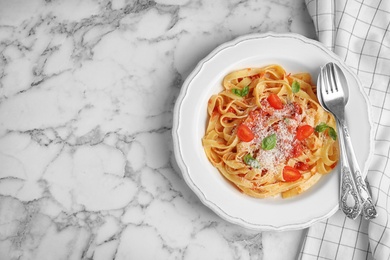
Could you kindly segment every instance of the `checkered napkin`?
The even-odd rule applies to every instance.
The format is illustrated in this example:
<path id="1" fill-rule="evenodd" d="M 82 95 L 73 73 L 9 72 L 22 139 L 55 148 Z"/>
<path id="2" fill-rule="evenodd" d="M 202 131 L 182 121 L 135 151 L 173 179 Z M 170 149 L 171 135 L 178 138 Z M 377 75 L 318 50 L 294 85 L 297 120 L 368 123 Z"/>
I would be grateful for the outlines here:
<path id="1" fill-rule="evenodd" d="M 306 6 L 313 20 L 319 40 L 343 59 L 346 63 L 359 78 L 370 101 L 374 126 L 374 134 L 375 148 L 367 177 L 377 209 L 379 216 L 375 219 L 368 221 L 361 217 L 353 221 L 345 217 L 341 210 L 330 218 L 309 228 L 305 237 L 299 257 L 303 260 L 316 259 L 340 259 L 344 260 L 353 259 L 375 259 L 379 260 L 390 259 L 390 86 L 390 0 L 306 0 Z"/>

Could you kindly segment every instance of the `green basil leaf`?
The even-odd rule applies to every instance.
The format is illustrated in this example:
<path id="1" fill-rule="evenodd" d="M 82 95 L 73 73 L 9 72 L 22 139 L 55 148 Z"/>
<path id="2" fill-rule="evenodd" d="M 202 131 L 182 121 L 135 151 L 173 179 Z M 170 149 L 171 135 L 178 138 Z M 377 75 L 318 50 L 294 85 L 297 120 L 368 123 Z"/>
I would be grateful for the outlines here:
<path id="1" fill-rule="evenodd" d="M 323 122 L 321 123 L 320 124 L 316 126 L 315 131 L 319 132 L 323 132 L 328 129 L 328 135 L 334 140 L 338 139 L 337 138 L 337 134 L 334 128 L 327 125 L 327 124 Z"/>
<path id="2" fill-rule="evenodd" d="M 273 134 L 267 137 L 262 140 L 262 149 L 266 150 L 270 150 L 274 148 L 276 145 L 277 139 L 276 134 Z"/>
<path id="3" fill-rule="evenodd" d="M 245 163 L 246 164 L 254 168 L 260 168 L 260 164 L 257 160 L 253 158 L 251 154 L 247 153 L 249 154 L 246 154 L 243 158 L 243 159 Z"/>
<path id="4" fill-rule="evenodd" d="M 315 127 L 315 131 L 318 132 L 324 132 L 329 126 L 325 123 L 323 122 L 321 123 Z"/>
<path id="5" fill-rule="evenodd" d="M 249 85 L 245 86 L 242 90 L 241 95 L 242 93 L 242 97 L 243 97 L 249 94 Z"/>
<path id="6" fill-rule="evenodd" d="M 254 159 L 253 158 L 252 155 L 248 153 L 249 154 L 246 154 L 243 158 L 243 159 L 246 165 L 247 164 L 248 164 L 250 160 Z"/>
<path id="7" fill-rule="evenodd" d="M 233 94 L 234 94 L 241 97 L 243 95 L 241 93 L 243 92 L 239 89 L 235 89 L 235 88 L 231 90 Z"/>
<path id="8" fill-rule="evenodd" d="M 334 140 L 338 139 L 337 138 L 337 134 L 334 128 L 330 127 L 329 128 L 328 133 L 330 137 Z"/>
<path id="9" fill-rule="evenodd" d="M 300 83 L 297 81 L 293 81 L 292 86 L 292 92 L 295 93 L 299 92 L 300 88 Z"/>
<path id="10" fill-rule="evenodd" d="M 242 89 L 237 89 L 235 88 L 231 90 L 233 94 L 237 95 L 238 96 L 243 97 L 247 95 L 248 95 L 249 91 L 249 86 L 246 86 Z"/>

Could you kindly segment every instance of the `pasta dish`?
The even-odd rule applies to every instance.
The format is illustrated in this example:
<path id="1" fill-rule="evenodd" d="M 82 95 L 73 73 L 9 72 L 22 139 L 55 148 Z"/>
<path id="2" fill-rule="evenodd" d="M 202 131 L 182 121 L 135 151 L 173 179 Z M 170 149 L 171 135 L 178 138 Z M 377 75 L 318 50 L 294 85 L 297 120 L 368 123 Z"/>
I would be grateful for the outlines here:
<path id="1" fill-rule="evenodd" d="M 262 68 L 247 68 L 232 72 L 225 76 L 222 83 L 223 90 L 209 99 L 207 109 L 209 117 L 205 134 L 202 141 L 205 152 L 209 160 L 219 171 L 222 175 L 244 193 L 253 197 L 264 198 L 280 195 L 284 198 L 291 197 L 301 193 L 313 186 L 325 174 L 330 172 L 337 164 L 339 157 L 335 119 L 331 114 L 324 110 L 318 102 L 315 86 L 311 82 L 311 77 L 309 73 L 290 74 L 286 72 L 284 68 L 278 65 L 270 65 Z"/>

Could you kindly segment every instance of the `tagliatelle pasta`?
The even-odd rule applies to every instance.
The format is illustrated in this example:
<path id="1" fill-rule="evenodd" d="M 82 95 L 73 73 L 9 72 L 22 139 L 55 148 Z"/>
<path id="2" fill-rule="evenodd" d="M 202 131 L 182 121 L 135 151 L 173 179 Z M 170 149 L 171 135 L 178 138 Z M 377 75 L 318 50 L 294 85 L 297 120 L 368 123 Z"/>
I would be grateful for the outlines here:
<path id="1" fill-rule="evenodd" d="M 271 65 L 260 68 L 248 68 L 232 72 L 225 76 L 223 80 L 223 90 L 209 99 L 207 110 L 209 117 L 205 134 L 202 141 L 205 152 L 210 161 L 224 177 L 246 194 L 255 197 L 263 198 L 275 196 L 281 194 L 284 198 L 294 196 L 305 191 L 314 185 L 325 174 L 330 172 L 338 162 L 339 154 L 335 121 L 334 117 L 320 106 L 309 73 L 303 73 L 292 75 L 288 73 L 280 65 Z"/>

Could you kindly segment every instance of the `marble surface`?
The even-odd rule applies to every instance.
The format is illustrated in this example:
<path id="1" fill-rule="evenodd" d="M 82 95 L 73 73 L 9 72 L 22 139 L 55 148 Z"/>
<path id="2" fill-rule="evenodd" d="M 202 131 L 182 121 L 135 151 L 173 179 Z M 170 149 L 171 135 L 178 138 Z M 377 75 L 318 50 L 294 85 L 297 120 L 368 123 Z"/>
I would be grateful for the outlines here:
<path id="1" fill-rule="evenodd" d="M 301 239 L 302 231 L 277 232 L 258 232 L 227 223 L 202 204 L 184 182 L 174 159 L 171 132 L 173 107 L 184 80 L 198 62 L 219 44 L 245 34 L 270 31 L 279 32 L 295 32 L 311 38 L 315 37 L 313 27 L 302 0 L 244 0 L 194 1 L 186 0 L 92 1 L 76 1 L 0 0 L 0 259 L 268 259 L 294 259 Z"/>

